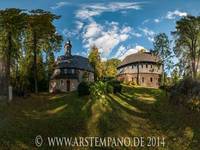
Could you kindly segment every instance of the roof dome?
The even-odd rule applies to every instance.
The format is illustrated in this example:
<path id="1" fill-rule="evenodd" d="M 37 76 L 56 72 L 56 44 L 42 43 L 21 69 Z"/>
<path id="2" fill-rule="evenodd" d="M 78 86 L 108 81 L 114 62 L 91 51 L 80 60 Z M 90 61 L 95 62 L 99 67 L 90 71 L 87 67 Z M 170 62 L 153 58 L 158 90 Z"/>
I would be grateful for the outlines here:
<path id="1" fill-rule="evenodd" d="M 126 57 L 125 58 L 122 62 L 118 67 L 119 68 L 127 65 L 130 64 L 138 62 L 147 62 L 154 63 L 158 63 L 160 62 L 160 58 L 152 53 L 148 52 L 140 51 L 139 52 L 129 55 Z"/>
<path id="2" fill-rule="evenodd" d="M 59 68 L 71 68 L 84 70 L 88 71 L 93 72 L 94 70 L 90 63 L 89 64 L 89 60 L 86 58 L 81 56 L 75 55 L 70 56 L 72 57 L 62 56 L 58 57 L 57 64 L 56 62 L 56 66 L 57 70 Z"/>

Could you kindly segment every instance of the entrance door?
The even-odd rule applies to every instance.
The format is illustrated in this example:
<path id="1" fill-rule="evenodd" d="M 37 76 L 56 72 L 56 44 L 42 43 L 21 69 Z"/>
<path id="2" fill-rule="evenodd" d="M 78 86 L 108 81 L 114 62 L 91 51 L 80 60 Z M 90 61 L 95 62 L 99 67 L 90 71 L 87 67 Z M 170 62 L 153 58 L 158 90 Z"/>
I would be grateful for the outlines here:
<path id="1" fill-rule="evenodd" d="M 70 91 L 70 80 L 67 80 L 67 91 Z"/>

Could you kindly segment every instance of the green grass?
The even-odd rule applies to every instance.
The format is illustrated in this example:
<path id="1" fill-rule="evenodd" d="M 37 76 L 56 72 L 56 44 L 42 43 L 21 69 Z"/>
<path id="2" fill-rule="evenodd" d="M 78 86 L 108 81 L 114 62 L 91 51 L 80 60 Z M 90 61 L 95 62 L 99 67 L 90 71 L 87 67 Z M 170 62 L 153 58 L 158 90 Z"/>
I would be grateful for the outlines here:
<path id="1" fill-rule="evenodd" d="M 165 148 L 157 147 L 157 149 L 182 150 L 195 149 L 200 150 L 200 115 L 186 110 L 183 108 L 177 106 L 173 106 L 169 104 L 165 94 L 163 91 L 157 89 L 137 87 L 137 88 L 126 86 L 124 86 L 122 94 L 111 94 L 107 95 L 106 99 L 96 100 L 91 100 L 87 97 L 79 98 L 75 92 L 67 94 L 50 95 L 48 94 L 32 95 L 31 98 L 25 99 L 17 99 L 9 105 L 0 103 L 0 149 L 37 149 L 34 145 L 34 139 L 36 135 L 41 135 L 42 137 L 55 136 L 64 136 L 68 137 L 73 136 L 98 136 L 127 137 L 140 136 L 147 137 L 149 136 L 164 137 L 166 143 Z M 44 145 L 42 149 L 48 149 L 48 145 Z M 154 148 L 145 148 L 149 150 Z"/>

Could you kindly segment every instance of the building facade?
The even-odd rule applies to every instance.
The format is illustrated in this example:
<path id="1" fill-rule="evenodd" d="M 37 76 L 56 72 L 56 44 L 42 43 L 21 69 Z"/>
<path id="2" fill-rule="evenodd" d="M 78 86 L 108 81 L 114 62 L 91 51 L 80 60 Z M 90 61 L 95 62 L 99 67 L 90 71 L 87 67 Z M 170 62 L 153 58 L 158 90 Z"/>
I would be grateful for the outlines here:
<path id="1" fill-rule="evenodd" d="M 55 64 L 55 69 L 50 81 L 50 85 L 49 89 L 50 93 L 52 93 L 58 91 L 64 92 L 73 91 L 77 90 L 77 88 L 80 82 L 84 80 L 90 81 L 90 82 L 94 81 L 94 70 L 89 62 L 90 61 L 86 58 L 81 56 L 75 55 L 71 55 L 71 50 L 72 46 L 69 40 L 65 45 L 64 47 L 65 51 L 65 55 L 58 57 L 58 58 Z"/>
<path id="2" fill-rule="evenodd" d="M 118 80 L 126 82 L 134 82 L 134 83 L 142 86 L 149 87 L 157 88 L 160 86 L 162 70 L 162 64 L 160 63 L 160 59 L 156 56 L 149 52 L 140 51 L 138 52 L 130 55 L 126 57 L 118 67 L 117 69 L 118 71 L 117 76 Z"/>
<path id="3" fill-rule="evenodd" d="M 5 68 L 5 64 L 3 60 L 3 59 L 0 58 L 0 99 L 4 98 L 6 95 L 6 81 Z"/>

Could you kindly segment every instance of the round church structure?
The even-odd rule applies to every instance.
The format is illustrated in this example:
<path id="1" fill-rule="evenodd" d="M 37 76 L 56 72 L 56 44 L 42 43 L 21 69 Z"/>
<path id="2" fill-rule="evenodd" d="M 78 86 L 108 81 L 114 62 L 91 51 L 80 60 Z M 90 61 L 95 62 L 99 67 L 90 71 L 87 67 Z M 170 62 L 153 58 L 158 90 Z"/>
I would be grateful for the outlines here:
<path id="1" fill-rule="evenodd" d="M 117 76 L 118 80 L 125 82 L 133 82 L 138 85 L 140 85 L 146 87 L 152 87 L 157 88 L 160 86 L 162 70 L 162 65 L 159 57 L 150 52 L 139 51 L 139 52 L 132 54 L 127 56 L 118 67 L 117 69 L 118 71 Z"/>

